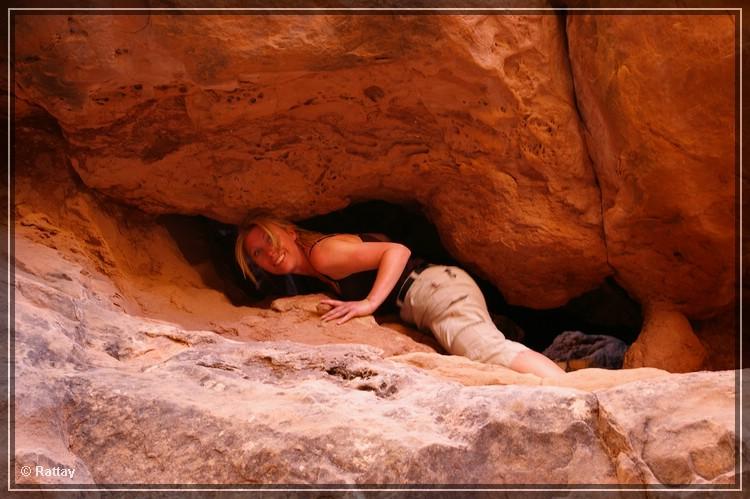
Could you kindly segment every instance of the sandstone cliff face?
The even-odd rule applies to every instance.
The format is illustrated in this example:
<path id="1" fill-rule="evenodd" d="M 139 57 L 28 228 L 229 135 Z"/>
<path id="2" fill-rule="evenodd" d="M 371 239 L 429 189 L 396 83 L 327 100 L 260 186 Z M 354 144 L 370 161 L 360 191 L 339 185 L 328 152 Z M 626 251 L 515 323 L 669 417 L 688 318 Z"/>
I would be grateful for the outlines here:
<path id="1" fill-rule="evenodd" d="M 315 16 L 19 16 L 16 27 L 15 262 L 15 471 L 25 465 L 68 466 L 77 469 L 76 483 L 232 483 L 736 484 L 735 371 L 667 374 L 700 369 L 713 354 L 704 339 L 724 344 L 734 335 L 731 312 L 733 212 L 732 139 L 725 87 L 710 78 L 730 72 L 727 60 L 711 58 L 727 51 L 727 20 L 693 26 L 692 18 L 638 25 L 621 18 L 569 18 L 566 29 L 554 16 Z M 610 272 L 647 310 L 642 338 L 631 349 L 627 371 L 582 370 L 547 380 L 440 354 L 434 342 L 414 330 L 383 328 L 367 317 L 340 327 L 321 324 L 315 311 L 316 295 L 274 301 L 267 309 L 233 305 L 219 289 L 229 287 L 200 249 L 204 236 L 197 227 L 189 259 L 159 213 L 200 214 L 233 223 L 249 208 L 264 207 L 297 219 L 328 212 L 364 198 L 419 203 L 439 230 L 446 248 L 467 266 L 492 279 L 511 302 L 537 307 L 558 305 L 599 283 Z M 650 77 L 715 89 L 693 94 L 690 107 Z M 661 35 L 707 51 L 688 66 L 682 54 L 671 54 Z M 16 475 L 17 483 L 72 483 L 67 479 Z M 639 119 L 637 103 L 642 101 L 652 120 Z M 649 85 L 667 93 L 650 101 Z M 653 69 L 643 53 L 663 62 Z M 572 76 L 563 35 L 567 28 Z M 711 122 L 710 134 L 695 123 Z"/>
<path id="2" fill-rule="evenodd" d="M 728 16 L 611 16 L 591 16 L 571 16 L 567 19 L 571 59 L 580 109 L 587 129 L 585 135 L 602 193 L 604 230 L 609 258 L 618 280 L 643 303 L 665 302 L 694 318 L 701 318 L 735 305 L 735 108 L 735 20 Z"/>
<path id="3" fill-rule="evenodd" d="M 250 208 L 264 208 L 295 219 L 333 211 L 360 199 L 418 202 L 436 226 L 447 249 L 465 265 L 493 281 L 511 303 L 540 308 L 557 306 L 595 286 L 612 271 L 620 284 L 644 303 L 663 302 L 697 320 L 729 308 L 734 297 L 734 210 L 733 18 L 724 16 L 568 16 L 569 55 L 557 16 L 16 16 L 16 95 L 45 109 L 61 123 L 74 167 L 87 185 L 151 212 L 199 214 L 237 223 Z M 572 75 L 583 120 L 578 117 Z"/>
<path id="4" fill-rule="evenodd" d="M 598 284 L 609 272 L 601 230 L 601 201 L 580 131 L 560 23 L 555 16 L 177 16 L 38 16 L 18 18 L 17 94 L 44 107 L 58 119 L 71 145 L 72 162 L 85 184 L 149 211 L 205 215 L 226 222 L 239 222 L 249 209 L 261 207 L 297 219 L 341 209 L 353 201 L 369 199 L 419 203 L 440 232 L 444 245 L 457 259 L 495 282 L 510 302 L 541 308 L 558 306 Z"/>
<path id="5" fill-rule="evenodd" d="M 728 16 L 596 16 L 569 16 L 568 25 L 571 60 L 588 146 L 601 188 L 604 230 L 608 257 L 618 281 L 643 304 L 647 314 L 645 331 L 627 354 L 625 366 L 658 365 L 671 371 L 691 371 L 702 365 L 706 354 L 683 314 L 692 319 L 706 318 L 736 307 L 735 273 L 736 269 L 735 98 L 735 19 Z"/>

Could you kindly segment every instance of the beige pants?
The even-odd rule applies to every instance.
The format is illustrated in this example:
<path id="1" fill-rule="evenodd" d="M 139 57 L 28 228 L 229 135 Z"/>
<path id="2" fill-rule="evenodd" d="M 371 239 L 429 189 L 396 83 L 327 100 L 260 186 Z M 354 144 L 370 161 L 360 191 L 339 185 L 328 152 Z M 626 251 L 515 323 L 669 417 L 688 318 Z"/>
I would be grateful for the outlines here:
<path id="1" fill-rule="evenodd" d="M 422 330 L 430 330 L 442 346 L 451 354 L 460 355 L 479 362 L 508 366 L 519 352 L 529 350 L 526 346 L 507 339 L 495 326 L 490 317 L 482 292 L 472 278 L 460 268 L 450 266 L 430 266 L 420 273 L 409 289 L 400 310 L 400 316 L 404 321 L 414 324 Z"/>

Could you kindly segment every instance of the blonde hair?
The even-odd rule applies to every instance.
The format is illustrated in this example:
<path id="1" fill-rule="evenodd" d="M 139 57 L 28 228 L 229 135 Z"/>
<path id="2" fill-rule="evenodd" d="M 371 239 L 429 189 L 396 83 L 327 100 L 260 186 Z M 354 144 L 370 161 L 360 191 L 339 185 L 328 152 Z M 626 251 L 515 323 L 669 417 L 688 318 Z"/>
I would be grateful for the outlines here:
<path id="1" fill-rule="evenodd" d="M 258 279 L 252 270 L 251 263 L 251 257 L 244 251 L 244 241 L 248 233 L 255 227 L 259 227 L 264 233 L 268 235 L 274 248 L 278 247 L 278 241 L 270 229 L 270 225 L 275 225 L 283 230 L 292 231 L 298 235 L 296 241 L 306 254 L 315 242 L 323 236 L 323 234 L 316 232 L 303 229 L 288 221 L 265 214 L 251 214 L 240 224 L 235 244 L 235 258 L 241 270 L 244 277 L 250 279 L 257 288 L 259 287 Z"/>

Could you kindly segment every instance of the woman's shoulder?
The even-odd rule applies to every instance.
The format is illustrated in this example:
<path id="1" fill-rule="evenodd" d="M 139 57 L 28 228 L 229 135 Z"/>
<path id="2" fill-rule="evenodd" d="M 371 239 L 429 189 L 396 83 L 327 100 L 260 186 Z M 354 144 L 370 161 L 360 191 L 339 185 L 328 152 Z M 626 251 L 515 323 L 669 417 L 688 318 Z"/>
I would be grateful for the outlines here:
<path id="1" fill-rule="evenodd" d="M 309 253 L 312 254 L 313 250 L 317 251 L 324 249 L 338 246 L 341 243 L 351 243 L 364 242 L 357 234 L 337 233 L 335 234 L 328 234 L 320 237 L 310 246 Z"/>
<path id="2" fill-rule="evenodd" d="M 334 250 L 343 243 L 353 243 L 362 242 L 362 239 L 358 235 L 343 233 L 337 233 L 335 234 L 329 234 L 321 236 L 311 244 L 307 251 L 308 256 L 312 258 L 314 254 L 324 253 L 327 251 Z"/>
<path id="3" fill-rule="evenodd" d="M 310 248 L 308 252 L 308 257 L 311 265 L 319 272 L 334 279 L 338 279 L 342 276 L 333 276 L 336 272 L 337 268 L 343 259 L 345 260 L 357 243 L 363 242 L 357 235 L 351 234 L 330 234 L 317 240 Z"/>

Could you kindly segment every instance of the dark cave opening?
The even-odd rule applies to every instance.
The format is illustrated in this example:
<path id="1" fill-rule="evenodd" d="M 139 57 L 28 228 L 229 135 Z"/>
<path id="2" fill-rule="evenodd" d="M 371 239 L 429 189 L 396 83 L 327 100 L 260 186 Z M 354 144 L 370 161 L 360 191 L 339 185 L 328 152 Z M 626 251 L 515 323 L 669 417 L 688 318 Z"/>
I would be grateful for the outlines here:
<path id="1" fill-rule="evenodd" d="M 615 337 L 630 345 L 638 337 L 643 321 L 640 305 L 629 297 L 625 291 L 611 278 L 606 279 L 599 287 L 572 300 L 564 306 L 553 309 L 540 310 L 508 304 L 500 291 L 489 282 L 472 274 L 485 296 L 488 307 L 498 325 L 519 330 L 506 332 L 509 337 L 522 337 L 521 341 L 532 349 L 542 351 L 550 345 L 556 336 L 565 331 L 578 331 L 588 334 L 602 334 Z M 370 201 L 349 206 L 342 210 L 299 222 L 302 227 L 326 233 L 335 232 L 379 232 L 388 235 L 392 240 L 405 244 L 417 255 L 434 264 L 463 266 L 443 248 L 438 232 L 417 205 L 397 205 L 381 201 Z"/>
<path id="2" fill-rule="evenodd" d="M 561 332 L 578 331 L 588 335 L 605 335 L 617 338 L 629 345 L 639 334 L 643 320 L 640 306 L 611 278 L 606 279 L 599 287 L 575 298 L 565 305 L 554 309 L 539 310 L 507 304 L 500 291 L 490 283 L 473 275 L 485 296 L 490 311 L 498 327 L 510 338 L 518 340 L 537 351 L 544 351 Z M 195 232 L 185 230 L 185 219 L 191 219 L 193 230 L 197 221 L 206 237 L 206 247 L 199 251 L 213 262 L 215 276 L 206 279 L 206 284 L 223 291 L 234 305 L 266 306 L 274 297 L 329 291 L 322 283 L 310 278 L 275 276 L 264 276 L 259 289 L 243 278 L 234 260 L 235 227 L 201 217 L 187 217 L 172 215 L 162 217 L 163 222 L 183 250 L 193 252 L 195 256 L 186 255 L 187 260 L 196 259 Z M 403 243 L 412 249 L 413 254 L 419 255 L 431 263 L 462 266 L 443 247 L 436 229 L 416 205 L 397 205 L 381 201 L 369 201 L 349 206 L 343 210 L 297 222 L 301 227 L 325 233 L 357 233 L 374 232 L 386 234 L 391 240 Z"/>

